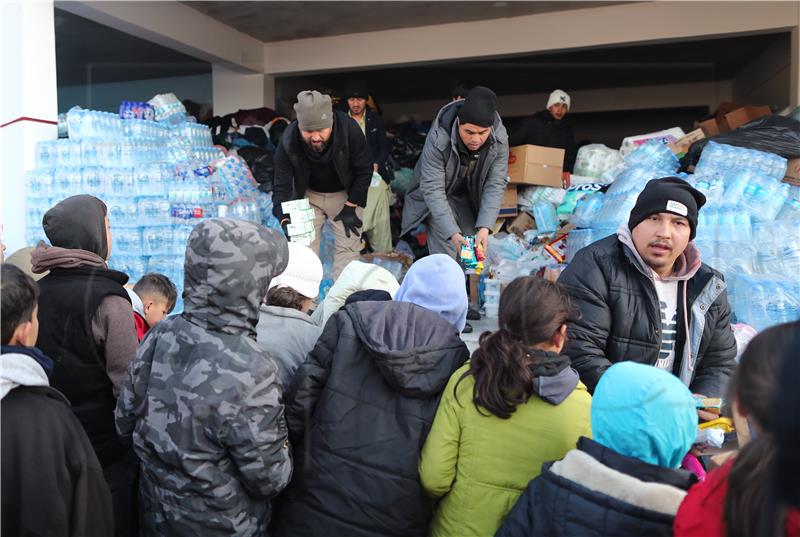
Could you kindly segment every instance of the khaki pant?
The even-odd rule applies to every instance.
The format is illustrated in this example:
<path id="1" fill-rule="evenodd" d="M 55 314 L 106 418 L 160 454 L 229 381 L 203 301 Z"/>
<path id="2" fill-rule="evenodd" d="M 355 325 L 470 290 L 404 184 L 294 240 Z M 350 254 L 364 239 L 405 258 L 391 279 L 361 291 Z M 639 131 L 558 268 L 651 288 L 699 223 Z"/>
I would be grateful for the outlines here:
<path id="1" fill-rule="evenodd" d="M 369 240 L 370 245 L 375 253 L 392 252 L 392 241 L 390 219 L 390 186 L 378 175 L 374 173 L 372 182 L 368 192 L 367 201 L 363 219 L 363 228 Z"/>
<path id="2" fill-rule="evenodd" d="M 347 199 L 347 192 L 343 191 L 332 193 L 323 193 L 307 190 L 306 195 L 315 214 L 314 224 L 315 232 L 315 238 L 310 246 L 315 253 L 319 255 L 322 232 L 326 220 L 330 219 L 333 224 L 335 242 L 333 272 L 333 279 L 336 280 L 346 265 L 359 258 L 362 240 L 351 231 L 349 239 L 346 235 L 344 227 L 341 221 L 332 221 L 342 209 Z M 356 214 L 359 218 L 363 218 L 363 208 L 357 207 Z"/>

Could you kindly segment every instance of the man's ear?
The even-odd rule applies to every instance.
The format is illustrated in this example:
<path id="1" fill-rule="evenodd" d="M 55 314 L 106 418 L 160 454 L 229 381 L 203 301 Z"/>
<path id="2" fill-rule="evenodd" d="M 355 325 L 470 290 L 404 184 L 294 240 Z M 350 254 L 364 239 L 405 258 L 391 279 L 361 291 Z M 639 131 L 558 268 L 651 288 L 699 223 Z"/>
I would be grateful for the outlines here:
<path id="1" fill-rule="evenodd" d="M 27 341 L 30 333 L 33 328 L 33 324 L 32 321 L 26 321 L 17 326 L 12 335 L 9 341 L 8 345 L 26 346 L 25 342 Z"/>

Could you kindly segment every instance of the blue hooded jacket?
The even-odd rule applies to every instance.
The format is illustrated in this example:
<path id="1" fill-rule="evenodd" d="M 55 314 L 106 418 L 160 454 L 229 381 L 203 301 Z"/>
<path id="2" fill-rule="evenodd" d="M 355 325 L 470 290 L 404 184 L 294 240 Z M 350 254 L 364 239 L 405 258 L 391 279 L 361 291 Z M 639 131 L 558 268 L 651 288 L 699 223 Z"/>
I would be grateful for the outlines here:
<path id="1" fill-rule="evenodd" d="M 442 254 L 434 254 L 421 259 L 411 266 L 395 296 L 395 301 L 410 302 L 442 316 L 461 332 L 465 328 L 468 305 L 468 300 L 464 274 L 460 266 L 449 256 Z"/>
<path id="2" fill-rule="evenodd" d="M 697 437 L 698 421 L 694 399 L 687 387 L 676 376 L 652 366 L 631 362 L 620 362 L 606 370 L 599 382 L 593 396 L 591 412 L 592 429 L 595 441 L 623 455 L 636 458 L 647 463 L 669 468 L 677 468 Z"/>

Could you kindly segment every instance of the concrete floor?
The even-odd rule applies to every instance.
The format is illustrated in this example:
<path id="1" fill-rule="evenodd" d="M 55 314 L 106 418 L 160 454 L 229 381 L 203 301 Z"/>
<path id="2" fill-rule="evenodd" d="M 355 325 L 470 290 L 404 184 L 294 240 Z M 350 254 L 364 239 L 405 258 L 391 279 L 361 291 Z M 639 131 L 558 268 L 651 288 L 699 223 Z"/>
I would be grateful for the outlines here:
<path id="1" fill-rule="evenodd" d="M 479 321 L 467 321 L 473 328 L 473 332 L 468 334 L 461 333 L 461 338 L 467 345 L 471 354 L 478 346 L 478 341 L 481 334 L 485 331 L 493 331 L 497 329 L 497 318 L 488 318 L 483 316 Z"/>

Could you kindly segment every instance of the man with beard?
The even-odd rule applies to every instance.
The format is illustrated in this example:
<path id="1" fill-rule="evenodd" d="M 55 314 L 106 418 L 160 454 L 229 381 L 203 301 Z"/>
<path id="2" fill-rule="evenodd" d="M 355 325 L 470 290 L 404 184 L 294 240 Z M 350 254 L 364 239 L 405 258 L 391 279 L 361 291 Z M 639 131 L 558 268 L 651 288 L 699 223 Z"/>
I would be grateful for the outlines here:
<path id="1" fill-rule="evenodd" d="M 735 365 L 736 343 L 730 324 L 731 311 L 722 274 L 701 262 L 699 251 L 692 241 L 695 237 L 699 210 L 706 202 L 705 196 L 682 179 L 668 177 L 649 181 L 639 196 L 626 224 L 621 224 L 616 233 L 579 251 L 559 279 L 580 311 L 582 318 L 570 324 L 565 352 L 585 384 L 592 392 L 603 374 L 613 363 L 629 360 L 655 366 L 675 375 L 696 394 L 712 397 L 721 397 Z"/>
<path id="2" fill-rule="evenodd" d="M 328 218 L 333 220 L 335 243 L 333 274 L 335 280 L 346 265 L 359 256 L 361 241 L 362 215 L 373 170 L 373 164 L 364 134 L 356 123 L 343 112 L 332 110 L 331 97 L 314 90 L 299 92 L 294 109 L 298 118 L 286 128 L 275 155 L 275 175 L 273 193 L 273 213 L 283 226 L 289 223 L 288 216 L 284 215 L 281 205 L 285 201 L 307 198 L 315 213 L 314 225 L 315 237 L 311 247 L 318 256 L 323 225 Z"/>

